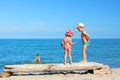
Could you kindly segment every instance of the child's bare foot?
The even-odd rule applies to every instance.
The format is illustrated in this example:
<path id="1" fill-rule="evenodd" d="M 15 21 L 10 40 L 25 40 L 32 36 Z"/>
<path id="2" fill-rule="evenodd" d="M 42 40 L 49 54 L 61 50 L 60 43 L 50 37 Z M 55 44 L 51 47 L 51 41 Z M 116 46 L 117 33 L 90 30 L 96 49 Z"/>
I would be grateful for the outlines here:
<path id="1" fill-rule="evenodd" d="M 65 61 L 64 64 L 65 65 L 66 65 Z"/>
<path id="2" fill-rule="evenodd" d="M 80 61 L 80 63 L 86 63 L 87 61 L 86 60 L 82 61 L 84 60 Z"/>
<path id="3" fill-rule="evenodd" d="M 69 63 L 72 64 L 72 62 Z"/>

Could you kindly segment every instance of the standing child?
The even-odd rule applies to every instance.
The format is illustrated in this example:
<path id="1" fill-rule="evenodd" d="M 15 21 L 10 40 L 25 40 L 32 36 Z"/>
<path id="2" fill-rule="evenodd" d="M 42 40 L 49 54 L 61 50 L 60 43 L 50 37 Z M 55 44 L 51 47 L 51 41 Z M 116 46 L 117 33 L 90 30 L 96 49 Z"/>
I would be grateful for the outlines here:
<path id="1" fill-rule="evenodd" d="M 80 23 L 76 26 L 76 27 L 79 32 L 81 32 L 81 37 L 83 45 L 82 50 L 82 61 L 80 62 L 87 62 L 87 58 L 86 51 L 88 44 L 89 46 L 89 40 L 90 42 L 89 37 L 89 36 L 84 29 L 84 24 Z"/>
<path id="2" fill-rule="evenodd" d="M 65 36 L 62 41 L 62 47 L 64 47 L 64 64 L 66 64 L 66 60 L 67 56 L 67 54 L 70 60 L 70 64 L 72 64 L 72 59 L 71 52 L 72 44 L 74 44 L 76 43 L 72 43 L 72 39 L 71 38 L 73 35 L 73 31 L 72 30 L 68 30 L 65 35 Z"/>

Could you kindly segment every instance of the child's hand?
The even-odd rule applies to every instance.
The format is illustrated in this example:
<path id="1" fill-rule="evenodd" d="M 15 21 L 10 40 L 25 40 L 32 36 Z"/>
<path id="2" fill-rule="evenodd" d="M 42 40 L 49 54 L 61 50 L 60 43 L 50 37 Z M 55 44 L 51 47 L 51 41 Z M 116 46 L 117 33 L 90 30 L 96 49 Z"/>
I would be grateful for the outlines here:
<path id="1" fill-rule="evenodd" d="M 61 44 L 61 47 L 63 47 L 63 44 Z"/>
<path id="2" fill-rule="evenodd" d="M 87 41 L 90 43 L 90 40 Z"/>
<path id="3" fill-rule="evenodd" d="M 74 42 L 73 43 L 73 44 L 77 44 L 79 42 L 76 41 Z"/>

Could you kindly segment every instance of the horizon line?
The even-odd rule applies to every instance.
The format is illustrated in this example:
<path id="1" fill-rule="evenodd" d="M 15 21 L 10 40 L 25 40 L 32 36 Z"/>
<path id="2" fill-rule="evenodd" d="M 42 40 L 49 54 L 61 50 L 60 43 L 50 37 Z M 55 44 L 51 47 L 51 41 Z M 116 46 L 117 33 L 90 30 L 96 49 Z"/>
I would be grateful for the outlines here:
<path id="1" fill-rule="evenodd" d="M 1 39 L 63 39 L 61 38 L 0 38 Z M 120 38 L 89 38 L 92 39 L 120 39 Z M 71 38 L 74 39 L 82 39 L 80 38 Z"/>

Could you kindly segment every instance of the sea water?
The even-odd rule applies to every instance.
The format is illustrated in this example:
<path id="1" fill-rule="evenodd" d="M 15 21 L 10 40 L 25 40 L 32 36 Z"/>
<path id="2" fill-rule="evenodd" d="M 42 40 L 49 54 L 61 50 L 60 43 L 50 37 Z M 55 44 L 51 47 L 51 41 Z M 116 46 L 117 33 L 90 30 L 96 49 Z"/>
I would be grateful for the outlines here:
<path id="1" fill-rule="evenodd" d="M 41 62 L 42 64 L 53 63 L 63 63 L 63 59 L 64 53 L 63 48 L 61 46 L 61 39 L 0 39 L 0 72 L 4 71 L 3 70 L 4 65 L 19 64 L 33 64 L 33 61 L 37 53 L 40 54 Z M 120 68 L 120 39 L 91 39 L 90 44 L 87 49 L 87 56 L 88 62 L 96 62 L 101 63 L 107 65 L 108 65 L 112 68 Z M 73 39 L 73 41 L 77 41 L 77 44 L 73 45 L 72 48 L 72 56 L 73 62 L 80 62 L 80 61 L 82 57 L 82 43 L 80 39 Z M 67 62 L 69 62 L 69 59 L 67 59 Z"/>

